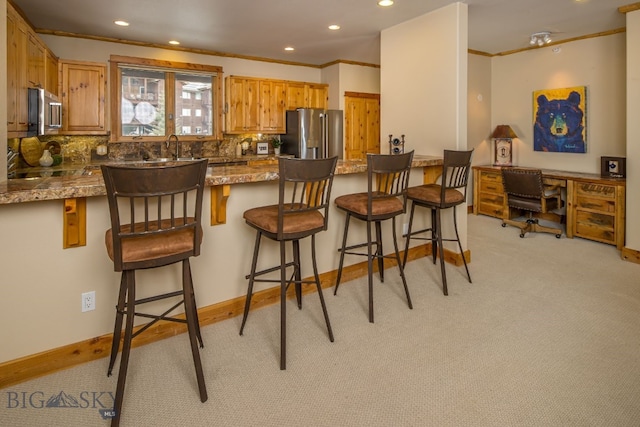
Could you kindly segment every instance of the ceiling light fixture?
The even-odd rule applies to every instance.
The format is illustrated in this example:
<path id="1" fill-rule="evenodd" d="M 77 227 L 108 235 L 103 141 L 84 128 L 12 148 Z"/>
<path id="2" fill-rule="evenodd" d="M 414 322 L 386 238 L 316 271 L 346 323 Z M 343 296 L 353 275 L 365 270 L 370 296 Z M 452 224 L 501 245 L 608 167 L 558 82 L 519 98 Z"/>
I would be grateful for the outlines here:
<path id="1" fill-rule="evenodd" d="M 551 35 L 551 33 L 547 31 L 542 31 L 544 32 L 539 32 L 532 34 L 530 39 L 530 43 L 531 47 L 536 45 L 540 47 L 546 44 L 548 44 L 552 42 Z"/>
<path id="2" fill-rule="evenodd" d="M 114 21 L 114 24 L 120 26 L 127 26 L 131 25 L 127 22 L 122 20 L 118 20 Z"/>
<path id="3" fill-rule="evenodd" d="M 392 0 L 380 0 L 379 2 L 378 0 L 378 5 L 383 7 L 387 7 L 393 5 L 394 3 L 394 1 Z"/>
<path id="4" fill-rule="evenodd" d="M 340 26 L 336 24 L 333 24 L 328 27 L 331 30 L 339 30 L 340 28 Z"/>
<path id="5" fill-rule="evenodd" d="M 174 45 L 180 45 L 180 42 L 175 40 L 172 40 L 168 42 L 169 44 Z"/>
<path id="6" fill-rule="evenodd" d="M 287 51 L 293 51 L 296 50 L 292 47 L 285 47 L 284 50 Z"/>

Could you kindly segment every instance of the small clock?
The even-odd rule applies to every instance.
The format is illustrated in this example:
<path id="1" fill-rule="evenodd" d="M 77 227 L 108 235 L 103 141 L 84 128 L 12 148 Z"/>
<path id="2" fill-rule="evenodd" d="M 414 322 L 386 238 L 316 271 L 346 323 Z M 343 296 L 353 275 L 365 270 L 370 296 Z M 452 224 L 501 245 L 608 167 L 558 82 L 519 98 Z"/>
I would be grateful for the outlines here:
<path id="1" fill-rule="evenodd" d="M 494 154 L 494 166 L 512 166 L 512 139 L 496 139 L 494 146 L 495 147 Z"/>

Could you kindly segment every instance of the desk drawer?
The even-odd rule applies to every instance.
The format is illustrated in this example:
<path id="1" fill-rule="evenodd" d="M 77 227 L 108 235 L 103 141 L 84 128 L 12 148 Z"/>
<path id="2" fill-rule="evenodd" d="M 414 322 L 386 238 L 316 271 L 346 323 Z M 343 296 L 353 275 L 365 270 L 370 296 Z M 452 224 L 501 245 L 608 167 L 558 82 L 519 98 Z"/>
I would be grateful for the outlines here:
<path id="1" fill-rule="evenodd" d="M 478 208 L 478 213 L 481 214 L 502 218 L 504 213 L 504 200 L 503 196 L 483 193 L 479 195 Z"/>
<path id="2" fill-rule="evenodd" d="M 488 181 L 483 179 L 481 182 L 480 187 L 480 191 L 483 192 L 500 193 L 500 194 L 504 193 L 504 189 L 501 181 L 490 180 Z"/>
<path id="3" fill-rule="evenodd" d="M 591 183 L 576 183 L 576 193 L 578 197 L 595 197 L 604 198 L 608 199 L 615 200 L 616 194 L 616 186 Z"/>
<path id="4" fill-rule="evenodd" d="M 576 201 L 576 208 L 581 209 L 585 209 L 602 212 L 609 213 L 615 213 L 616 207 L 615 200 L 611 199 L 605 199 L 588 197 L 578 197 Z"/>
<path id="5" fill-rule="evenodd" d="M 583 211 L 578 211 L 577 214 L 575 229 L 576 236 L 603 242 L 608 243 L 615 244 L 615 216 Z"/>

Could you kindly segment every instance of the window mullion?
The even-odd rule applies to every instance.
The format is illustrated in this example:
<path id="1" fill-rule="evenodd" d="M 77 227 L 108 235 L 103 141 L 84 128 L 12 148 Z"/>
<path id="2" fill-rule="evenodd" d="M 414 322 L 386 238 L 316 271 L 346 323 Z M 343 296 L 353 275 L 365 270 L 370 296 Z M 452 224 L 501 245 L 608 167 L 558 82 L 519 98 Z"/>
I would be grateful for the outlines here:
<path id="1" fill-rule="evenodd" d="M 175 98 L 176 94 L 175 81 L 175 74 L 171 72 L 165 72 L 165 103 L 166 107 L 165 114 L 165 121 L 166 135 L 176 134 L 176 113 L 175 108 L 176 102 Z"/>

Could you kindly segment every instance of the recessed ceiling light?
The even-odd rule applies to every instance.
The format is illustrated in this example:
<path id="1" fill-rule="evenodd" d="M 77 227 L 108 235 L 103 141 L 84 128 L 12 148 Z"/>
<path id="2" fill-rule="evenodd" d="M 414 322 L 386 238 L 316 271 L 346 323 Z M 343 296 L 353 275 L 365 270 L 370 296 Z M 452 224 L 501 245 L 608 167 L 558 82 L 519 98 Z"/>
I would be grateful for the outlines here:
<path id="1" fill-rule="evenodd" d="M 287 51 L 294 51 L 295 49 L 293 47 L 289 46 L 290 47 L 285 47 L 284 50 Z"/>
<path id="2" fill-rule="evenodd" d="M 394 4 L 394 1 L 392 0 L 380 0 L 379 2 L 378 0 L 378 5 L 385 7 L 386 7 L 390 6 Z"/>
<path id="3" fill-rule="evenodd" d="M 341 26 L 334 24 L 327 27 L 331 30 L 339 30 Z"/>
<path id="4" fill-rule="evenodd" d="M 174 40 L 172 40 L 168 42 L 169 44 L 174 45 L 179 45 L 180 43 L 181 42 Z"/>
<path id="5" fill-rule="evenodd" d="M 129 26 L 130 24 L 128 22 L 121 20 L 117 20 L 113 23 L 119 26 Z"/>

